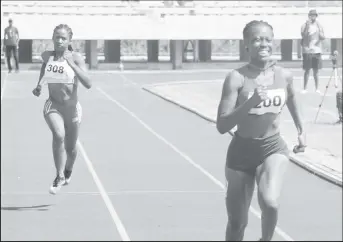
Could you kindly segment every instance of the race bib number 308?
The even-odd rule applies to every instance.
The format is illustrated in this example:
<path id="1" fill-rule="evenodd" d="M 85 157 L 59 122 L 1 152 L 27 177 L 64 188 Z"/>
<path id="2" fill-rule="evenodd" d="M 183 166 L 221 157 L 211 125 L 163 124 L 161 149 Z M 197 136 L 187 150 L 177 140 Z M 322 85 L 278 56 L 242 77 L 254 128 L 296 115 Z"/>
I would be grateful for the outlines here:
<path id="1" fill-rule="evenodd" d="M 48 63 L 48 64 L 46 67 L 44 77 L 48 84 L 49 83 L 59 83 L 70 84 L 74 84 L 74 77 L 71 77 L 67 74 L 69 73 L 65 71 L 65 66 L 52 63 Z"/>
<path id="2" fill-rule="evenodd" d="M 61 66 L 49 64 L 46 69 L 47 72 L 50 72 L 63 74 L 64 70 L 64 66 Z"/>
<path id="3" fill-rule="evenodd" d="M 286 101 L 286 94 L 284 89 L 275 89 L 271 90 L 267 90 L 267 96 L 268 98 L 264 101 L 257 105 L 249 111 L 249 114 L 262 115 L 268 113 L 273 113 L 277 114 L 280 113 Z M 249 94 L 248 98 L 250 98 L 253 94 L 253 92 L 249 92 Z"/>

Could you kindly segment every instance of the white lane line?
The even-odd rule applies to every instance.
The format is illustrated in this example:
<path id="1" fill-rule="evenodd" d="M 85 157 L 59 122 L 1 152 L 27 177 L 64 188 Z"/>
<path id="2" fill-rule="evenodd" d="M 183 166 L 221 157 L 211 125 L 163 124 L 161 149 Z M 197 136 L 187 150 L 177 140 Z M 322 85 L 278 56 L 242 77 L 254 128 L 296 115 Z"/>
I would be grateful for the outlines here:
<path id="1" fill-rule="evenodd" d="M 216 79 L 208 80 L 210 79 L 200 80 L 182 81 L 178 81 L 162 82 L 150 84 L 143 85 L 146 87 L 151 87 L 166 86 L 171 85 L 192 84 L 210 83 L 220 82 L 224 82 L 224 78 L 222 79 Z M 126 76 L 125 78 L 127 79 Z"/>
<path id="2" fill-rule="evenodd" d="M 101 93 L 109 100 L 114 103 L 120 108 L 135 119 L 139 123 L 146 129 L 161 141 L 171 148 L 173 150 L 192 165 L 193 166 L 200 171 L 222 189 L 225 190 L 226 186 L 217 179 L 205 169 L 201 166 L 195 162 L 187 155 L 159 134 L 143 121 L 134 113 L 131 111 L 118 101 L 113 98 L 103 90 L 99 87 L 97 87 L 97 90 Z M 275 231 L 284 239 L 287 241 L 294 241 L 288 234 L 278 227 L 276 227 Z M 251 207 L 250 206 L 250 211 L 256 216 L 260 219 L 261 219 L 261 215 L 255 208 Z"/>
<path id="3" fill-rule="evenodd" d="M 123 80 L 129 84 L 133 85 L 134 86 L 138 86 L 138 83 L 134 82 L 128 78 L 124 77 L 126 76 L 121 73 L 119 73 L 119 75 L 122 79 Z"/>
<path id="4" fill-rule="evenodd" d="M 88 70 L 89 73 L 94 74 L 119 74 L 117 73 L 126 74 L 138 74 L 136 75 L 145 74 L 180 74 L 207 73 L 227 73 L 233 70 L 233 68 L 228 68 L 230 69 L 194 69 L 172 70 L 122 70 L 124 71 L 116 70 Z M 39 72 L 39 69 L 35 70 L 22 70 L 19 72 L 24 73 L 35 73 Z M 297 68 L 284 68 L 294 72 L 298 71 L 302 73 L 303 73 L 301 69 Z M 333 70 L 329 68 L 325 68 L 327 69 L 321 69 L 324 71 Z M 331 76 L 321 76 L 321 78 L 328 78 Z M 1 71 L 2 73 L 6 73 L 8 71 Z M 302 79 L 304 77 L 299 77 L 299 79 L 301 78 Z M 341 72 L 338 73 L 341 74 Z"/>
<path id="5" fill-rule="evenodd" d="M 121 237 L 122 241 L 130 241 L 130 239 L 122 222 L 119 217 L 119 216 L 114 208 L 110 199 L 103 185 L 94 168 L 92 163 L 87 154 L 83 146 L 79 140 L 78 139 L 77 144 L 82 155 L 86 163 L 88 169 L 92 176 L 94 181 L 107 208 L 117 229 Z"/>
<path id="6" fill-rule="evenodd" d="M 136 195 L 157 194 L 224 194 L 224 190 L 212 191 L 204 191 L 198 190 L 200 191 L 174 190 L 176 191 L 170 190 L 131 190 L 133 191 L 128 190 L 126 191 L 107 192 L 107 195 Z M 45 196 L 48 194 L 45 192 L 36 192 L 33 191 L 29 192 L 1 192 L 1 196 L 18 196 L 37 195 L 41 195 Z M 63 195 L 101 195 L 100 192 L 96 191 L 92 191 L 78 192 L 79 191 L 63 192 L 63 191 L 58 193 Z"/>

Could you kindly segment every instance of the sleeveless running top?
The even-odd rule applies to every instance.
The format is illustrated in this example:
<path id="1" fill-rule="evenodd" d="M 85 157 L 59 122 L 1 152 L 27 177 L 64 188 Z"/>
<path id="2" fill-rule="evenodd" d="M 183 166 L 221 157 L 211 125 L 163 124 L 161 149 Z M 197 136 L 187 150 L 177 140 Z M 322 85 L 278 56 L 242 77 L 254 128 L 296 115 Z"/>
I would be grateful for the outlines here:
<path id="1" fill-rule="evenodd" d="M 255 136 L 251 138 L 263 138 L 268 137 L 278 132 L 279 132 L 279 116 L 287 100 L 287 81 L 283 74 L 281 67 L 273 66 L 269 76 L 260 76 L 255 79 L 250 78 L 245 75 L 243 85 L 239 92 L 236 106 L 239 106 L 253 95 L 254 89 L 258 87 L 259 79 L 264 81 L 261 83 L 267 83 L 266 88 L 268 98 L 250 110 L 247 117 L 238 124 L 237 129 L 237 133 L 242 135 L 244 137 Z M 247 66 L 243 68 L 248 68 Z"/>
<path id="2" fill-rule="evenodd" d="M 50 84 L 54 83 L 67 84 L 74 84 L 75 82 L 75 73 L 73 69 L 69 66 L 66 60 L 62 61 L 54 61 L 54 55 L 51 55 L 48 60 L 47 65 L 46 63 L 45 73 L 43 77 L 43 79 L 46 83 Z"/>

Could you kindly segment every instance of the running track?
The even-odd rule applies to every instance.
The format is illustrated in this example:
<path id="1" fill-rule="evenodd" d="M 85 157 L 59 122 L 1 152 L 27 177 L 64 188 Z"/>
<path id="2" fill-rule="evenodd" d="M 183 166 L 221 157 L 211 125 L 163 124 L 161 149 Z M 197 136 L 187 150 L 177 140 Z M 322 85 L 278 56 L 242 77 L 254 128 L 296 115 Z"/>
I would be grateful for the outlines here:
<path id="1" fill-rule="evenodd" d="M 57 196 L 47 194 L 54 175 L 51 147 L 51 135 L 42 116 L 42 109 L 47 95 L 46 91 L 39 99 L 30 94 L 38 79 L 38 72 L 26 72 L 8 75 L 2 72 L 1 77 L 1 232 L 1 240 L 190 240 L 223 240 L 226 223 L 226 215 L 224 201 L 224 165 L 227 146 L 232 137 L 219 135 L 213 125 L 184 110 L 162 100 L 142 90 L 141 85 L 163 82 L 214 79 L 223 78 L 225 73 L 128 74 L 92 73 L 94 84 L 91 90 L 80 89 L 80 99 L 83 109 L 83 120 L 80 138 L 80 149 L 71 184 L 63 188 Z M 290 164 L 282 198 L 278 233 L 274 235 L 274 240 L 342 240 L 342 189 L 310 174 L 296 165 Z M 257 240 L 260 236 L 260 221 L 256 213 L 259 209 L 255 195 L 245 240 Z"/>

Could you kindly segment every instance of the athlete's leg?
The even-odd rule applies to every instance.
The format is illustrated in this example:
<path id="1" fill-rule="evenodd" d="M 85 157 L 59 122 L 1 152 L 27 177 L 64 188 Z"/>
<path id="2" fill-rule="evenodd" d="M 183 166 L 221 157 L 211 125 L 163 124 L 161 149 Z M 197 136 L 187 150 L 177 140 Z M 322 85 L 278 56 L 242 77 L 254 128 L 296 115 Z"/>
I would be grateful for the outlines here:
<path id="1" fill-rule="evenodd" d="M 46 114 L 45 115 L 45 119 L 52 133 L 53 138 L 52 143 L 53 154 L 57 175 L 57 176 L 62 177 L 64 177 L 65 157 L 64 159 L 64 147 L 65 131 L 64 122 L 63 118 L 60 113 L 51 111 Z"/>
<path id="2" fill-rule="evenodd" d="M 248 223 L 248 214 L 253 194 L 255 183 L 255 178 L 253 174 L 246 173 L 241 171 L 234 170 L 226 167 L 226 171 L 225 171 L 227 182 L 228 182 L 226 200 L 226 206 L 227 210 L 228 220 L 226 231 L 226 241 L 242 241 L 244 236 L 245 229 Z"/>
<path id="3" fill-rule="evenodd" d="M 65 173 L 68 184 L 70 179 L 70 178 L 77 155 L 77 146 L 76 146 L 79 133 L 80 123 L 81 125 L 82 110 L 81 106 L 78 102 L 75 107 L 69 109 L 66 115 L 65 120 L 65 126 L 66 134 L 65 143 L 65 147 L 67 155 L 67 159 L 65 169 Z"/>
<path id="4" fill-rule="evenodd" d="M 65 169 L 69 171 L 73 170 L 73 166 L 77 156 L 77 147 L 76 147 L 79 131 L 80 122 L 72 122 L 72 123 L 68 123 L 66 126 L 66 131 L 65 146 L 67 157 L 67 159 Z"/>
<path id="5" fill-rule="evenodd" d="M 277 222 L 278 218 L 279 198 L 280 196 L 285 173 L 287 169 L 287 165 L 289 164 L 289 160 L 287 156 L 282 154 L 272 154 L 257 168 L 256 173 L 256 180 L 258 187 L 258 200 L 262 213 L 262 241 L 269 241 L 272 239 Z"/>
<path id="6" fill-rule="evenodd" d="M 58 104 L 53 103 L 50 99 L 46 101 L 43 112 L 45 119 L 52 133 L 53 139 L 52 144 L 54 160 L 57 174 L 53 182 L 49 192 L 55 195 L 59 189 L 65 184 L 64 169 L 65 165 L 64 150 L 64 144 L 63 146 L 65 135 L 65 130 L 64 123 L 63 114 L 59 111 Z"/>

